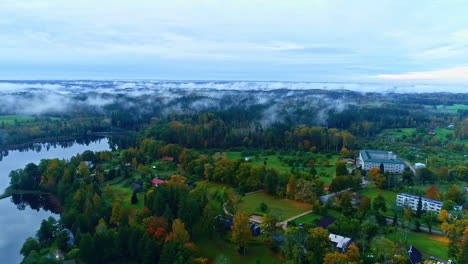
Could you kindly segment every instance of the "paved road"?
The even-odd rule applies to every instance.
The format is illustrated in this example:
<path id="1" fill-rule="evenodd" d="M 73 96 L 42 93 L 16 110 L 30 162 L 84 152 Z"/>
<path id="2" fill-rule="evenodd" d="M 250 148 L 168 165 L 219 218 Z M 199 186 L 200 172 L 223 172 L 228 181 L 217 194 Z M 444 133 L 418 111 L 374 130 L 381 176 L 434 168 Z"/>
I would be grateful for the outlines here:
<path id="1" fill-rule="evenodd" d="M 433 229 L 431 233 L 433 234 L 446 235 L 446 234 L 440 231 L 436 230 Z M 424 227 L 420 227 L 420 230 L 424 232 L 430 233 L 428 228 Z M 388 223 L 393 223 L 393 219 L 390 217 L 386 217 L 387 224 Z M 398 223 L 399 224 L 401 224 L 399 220 Z"/>

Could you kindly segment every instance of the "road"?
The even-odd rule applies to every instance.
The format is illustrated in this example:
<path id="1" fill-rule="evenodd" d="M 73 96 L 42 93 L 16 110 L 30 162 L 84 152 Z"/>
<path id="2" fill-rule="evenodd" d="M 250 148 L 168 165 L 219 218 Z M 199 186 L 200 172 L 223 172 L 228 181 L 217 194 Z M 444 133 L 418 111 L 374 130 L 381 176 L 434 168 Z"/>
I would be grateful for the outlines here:
<path id="1" fill-rule="evenodd" d="M 446 235 L 446 234 L 440 231 L 436 230 L 432 230 L 432 232 L 429 232 L 429 229 L 425 227 L 420 227 L 420 230 L 424 232 L 435 234 L 442 235 Z M 393 219 L 390 217 L 386 217 L 387 224 L 388 223 L 393 223 Z M 398 223 L 399 224 L 401 224 L 399 220 Z"/>

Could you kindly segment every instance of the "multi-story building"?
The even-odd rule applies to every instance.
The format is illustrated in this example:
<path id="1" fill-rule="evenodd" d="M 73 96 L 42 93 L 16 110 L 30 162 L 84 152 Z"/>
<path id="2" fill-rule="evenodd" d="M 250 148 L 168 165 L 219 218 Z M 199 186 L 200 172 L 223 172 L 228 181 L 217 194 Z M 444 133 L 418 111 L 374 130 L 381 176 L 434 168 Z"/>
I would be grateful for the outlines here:
<path id="1" fill-rule="evenodd" d="M 419 196 L 403 193 L 399 193 L 397 196 L 396 202 L 397 206 L 402 206 L 410 208 L 413 210 L 417 210 L 417 208 L 419 200 Z M 434 211 L 438 212 L 442 209 L 443 202 L 426 198 L 425 197 L 421 197 L 422 205 L 422 210 L 425 211 Z M 462 210 L 462 206 L 455 206 L 456 211 L 457 210 Z"/>
<path id="2" fill-rule="evenodd" d="M 359 157 L 359 163 L 362 169 L 369 170 L 373 168 L 380 168 L 380 165 L 383 164 L 385 170 L 394 173 L 402 173 L 405 167 L 405 165 L 402 159 L 397 158 L 397 156 L 394 152 L 390 151 L 372 150 L 361 150 Z"/>

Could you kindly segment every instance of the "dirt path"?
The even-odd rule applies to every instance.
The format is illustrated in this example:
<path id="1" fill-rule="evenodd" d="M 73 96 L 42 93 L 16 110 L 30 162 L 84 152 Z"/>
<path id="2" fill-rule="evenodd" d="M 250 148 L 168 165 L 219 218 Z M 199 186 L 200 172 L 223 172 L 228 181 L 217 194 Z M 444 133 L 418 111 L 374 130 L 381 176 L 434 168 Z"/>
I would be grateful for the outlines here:
<path id="1" fill-rule="evenodd" d="M 308 211 L 307 211 L 298 215 L 297 215 L 278 223 L 278 226 L 281 226 L 284 231 L 285 229 L 285 232 L 288 228 L 287 227 L 288 222 L 292 221 L 305 215 L 312 213 L 312 210 Z"/>

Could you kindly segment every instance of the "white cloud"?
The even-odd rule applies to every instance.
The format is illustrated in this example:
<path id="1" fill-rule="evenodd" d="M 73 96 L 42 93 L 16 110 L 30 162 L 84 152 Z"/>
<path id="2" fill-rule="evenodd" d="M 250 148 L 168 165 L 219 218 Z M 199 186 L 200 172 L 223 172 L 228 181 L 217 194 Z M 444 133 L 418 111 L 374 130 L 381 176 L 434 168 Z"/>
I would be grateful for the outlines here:
<path id="1" fill-rule="evenodd" d="M 399 74 L 382 74 L 376 76 L 379 78 L 392 80 L 396 80 L 427 81 L 450 82 L 457 82 L 468 83 L 468 67 L 457 67 L 453 68 L 431 71 L 419 72 L 411 72 Z"/>

